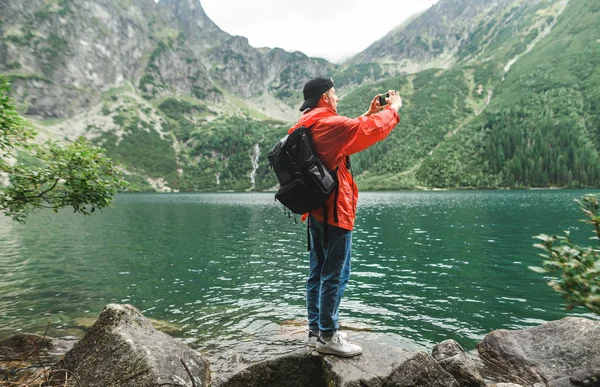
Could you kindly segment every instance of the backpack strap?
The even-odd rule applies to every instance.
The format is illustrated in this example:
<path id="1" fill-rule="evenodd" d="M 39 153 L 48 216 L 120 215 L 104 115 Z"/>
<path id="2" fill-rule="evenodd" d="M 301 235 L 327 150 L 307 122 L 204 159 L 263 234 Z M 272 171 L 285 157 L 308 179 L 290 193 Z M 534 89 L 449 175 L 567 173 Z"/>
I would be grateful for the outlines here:
<path id="1" fill-rule="evenodd" d="M 334 207 L 333 211 L 334 221 L 337 225 L 339 223 L 338 214 L 338 208 L 337 204 L 339 195 L 339 183 L 335 190 L 334 197 L 334 201 L 333 205 Z"/>
<path id="2" fill-rule="evenodd" d="M 354 182 L 353 170 L 352 169 L 351 163 L 350 156 L 346 156 L 346 166 L 349 170 L 351 174 L 352 180 Z M 355 204 L 355 200 L 354 189 L 352 189 L 352 203 L 354 209 Z"/>
<path id="3" fill-rule="evenodd" d="M 326 250 L 328 247 L 328 228 L 327 217 L 328 219 L 327 212 L 327 208 L 324 204 L 323 206 L 324 214 L 324 246 L 323 246 Z M 310 214 L 307 219 L 307 251 L 311 252 L 311 244 L 310 223 Z"/>
<path id="4" fill-rule="evenodd" d="M 310 253 L 311 247 L 311 243 L 310 226 L 310 214 L 307 218 L 307 251 L 309 251 Z"/>
<path id="5" fill-rule="evenodd" d="M 338 212 L 338 208 L 339 186 L 339 182 L 335 189 L 333 207 L 333 213 L 334 221 L 337 225 L 339 223 Z M 325 226 L 324 235 L 324 247 L 328 249 L 328 234 L 327 230 L 328 226 L 328 210 L 326 205 L 323 205 L 324 219 Z M 346 165 L 348 168 L 350 161 L 349 155 L 346 158 Z M 335 170 L 336 176 L 339 170 L 339 165 Z M 353 191 L 353 203 L 354 201 L 354 189 Z"/>
<path id="6" fill-rule="evenodd" d="M 336 224 L 339 223 L 338 214 L 338 208 L 337 204 L 339 195 L 339 182 L 336 188 L 334 196 L 334 209 L 333 211 L 334 221 Z M 350 170 L 353 179 L 353 175 L 351 167 L 350 156 L 346 156 L 345 163 L 346 168 Z M 336 176 L 339 170 L 339 165 L 335 170 Z M 353 206 L 354 204 L 354 190 L 352 190 L 353 200 Z"/>
<path id="7" fill-rule="evenodd" d="M 323 205 L 324 217 L 324 248 L 327 249 L 328 247 L 328 210 L 326 205 Z"/>

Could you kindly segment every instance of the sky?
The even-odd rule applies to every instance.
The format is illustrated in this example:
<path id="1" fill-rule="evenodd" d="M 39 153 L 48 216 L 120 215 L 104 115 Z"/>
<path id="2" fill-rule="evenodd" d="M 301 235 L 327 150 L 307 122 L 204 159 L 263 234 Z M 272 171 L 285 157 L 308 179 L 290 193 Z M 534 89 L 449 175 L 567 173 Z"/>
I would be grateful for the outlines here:
<path id="1" fill-rule="evenodd" d="M 426 10 L 439 0 L 394 0 L 388 1 L 366 0 L 220 0 L 199 0 L 207 16 L 228 34 L 245 36 L 253 47 L 278 47 L 290 52 L 299 51 L 311 57 L 320 57 L 334 63 L 339 63 L 363 50 L 414 14 Z"/>

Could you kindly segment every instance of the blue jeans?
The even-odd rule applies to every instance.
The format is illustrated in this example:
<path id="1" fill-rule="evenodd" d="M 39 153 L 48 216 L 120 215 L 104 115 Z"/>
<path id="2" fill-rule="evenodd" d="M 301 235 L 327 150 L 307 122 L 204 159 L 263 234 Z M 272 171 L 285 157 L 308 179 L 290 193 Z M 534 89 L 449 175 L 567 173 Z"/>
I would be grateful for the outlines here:
<path id="1" fill-rule="evenodd" d="M 309 276 L 307 282 L 307 305 L 309 329 L 315 333 L 319 332 L 322 337 L 331 337 L 339 327 L 339 310 L 340 302 L 349 279 L 351 266 L 351 254 L 352 232 L 338 227 L 328 225 L 328 248 L 324 249 L 324 224 L 311 216 L 309 216 L 309 229 L 311 237 L 310 263 Z"/>

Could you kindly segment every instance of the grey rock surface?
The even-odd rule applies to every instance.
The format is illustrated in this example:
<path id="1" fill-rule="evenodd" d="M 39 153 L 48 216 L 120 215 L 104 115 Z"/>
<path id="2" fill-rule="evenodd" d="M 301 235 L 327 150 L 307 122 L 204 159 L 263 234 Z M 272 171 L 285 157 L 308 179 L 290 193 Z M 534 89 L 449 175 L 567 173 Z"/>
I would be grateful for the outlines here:
<path id="1" fill-rule="evenodd" d="M 465 353 L 464 348 L 460 344 L 453 340 L 446 340 L 434 346 L 432 350 L 432 356 L 436 361 L 440 361 L 450 357 Z"/>
<path id="2" fill-rule="evenodd" d="M 27 333 L 20 333 L 0 341 L 0 385 L 25 385 L 33 385 L 34 382 L 43 380 L 45 370 L 57 362 L 67 351 L 71 349 L 77 340 L 67 340 L 57 339 L 50 337 Z"/>
<path id="3" fill-rule="evenodd" d="M 131 305 L 109 304 L 84 338 L 77 343 L 29 334 L 18 334 L 0 342 L 0 374 L 8 372 L 15 377 L 10 362 L 20 362 L 36 351 L 48 366 L 62 357 L 51 370 L 48 386 L 150 386 L 163 385 L 229 387 L 276 386 L 345 387 L 402 387 L 406 386 L 449 387 L 477 386 L 496 387 L 600 387 L 600 322 L 582 318 L 567 318 L 524 330 L 497 330 L 487 335 L 477 348 L 480 358 L 475 352 L 469 353 L 453 340 L 447 340 L 435 346 L 431 356 L 421 348 L 392 340 L 385 335 L 364 331 L 350 331 L 350 339 L 363 347 L 364 353 L 351 359 L 321 354 L 306 346 L 306 333 L 301 326 L 270 332 L 268 340 L 249 341 L 246 346 L 237 346 L 221 352 L 221 359 L 210 365 L 206 357 L 170 336 L 155 329 L 149 320 Z M 37 378 L 41 371 L 30 360 L 21 376 L 25 379 Z"/>
<path id="4" fill-rule="evenodd" d="M 166 334 L 155 330 L 149 320 L 131 305 L 109 304 L 100 315 L 97 321 L 83 339 L 76 344 L 54 368 L 57 372 L 52 385 L 61 385 L 65 381 L 59 377 L 64 369 L 77 378 L 78 385 L 87 387 L 176 385 L 181 386 L 207 386 L 210 382 L 209 362 L 200 354 Z"/>
<path id="5" fill-rule="evenodd" d="M 0 33 L 0 72 L 17 73 L 11 80 L 14 99 L 26 102 L 28 116 L 41 119 L 54 118 L 72 118 L 99 104 L 106 90 L 131 86 L 148 98 L 157 98 L 165 96 L 193 96 L 205 102 L 220 103 L 224 93 L 230 92 L 246 98 L 269 94 L 280 100 L 287 100 L 280 105 L 294 111 L 287 103 L 300 105 L 300 92 L 285 94 L 298 89 L 312 76 L 319 74 L 332 74 L 336 66 L 323 60 L 312 58 L 297 52 L 292 53 L 279 49 L 261 49 L 250 46 L 246 38 L 230 35 L 219 28 L 205 13 L 199 1 L 177 0 L 142 0 L 124 3 L 105 0 L 86 0 L 62 2 L 5 0 L 0 3 L 2 26 Z"/>
<path id="6" fill-rule="evenodd" d="M 384 380 L 382 387 L 459 387 L 458 383 L 453 376 L 447 373 L 428 353 L 420 352 L 394 369 L 391 375 Z"/>
<path id="7" fill-rule="evenodd" d="M 443 370 L 431 356 L 424 352 L 411 352 L 405 349 L 367 342 L 360 342 L 364 350 L 363 354 L 352 358 L 342 358 L 330 355 L 322 355 L 313 350 L 303 349 L 291 354 L 255 364 L 226 379 L 215 380 L 214 387 L 287 386 L 326 387 L 352 387 L 367 386 L 371 387 L 430 386 L 448 387 L 459 386 L 452 376 Z"/>
<path id="8" fill-rule="evenodd" d="M 600 368 L 600 322 L 582 318 L 568 317 L 563 319 L 544 324 L 530 329 L 513 331 L 505 330 L 497 330 L 490 333 L 476 346 L 487 368 L 494 372 L 499 382 L 513 382 L 525 385 L 561 386 L 575 386 L 574 381 L 593 380 L 594 375 L 598 375 Z"/>
<path id="9" fill-rule="evenodd" d="M 433 348 L 432 353 L 433 358 L 438 362 L 443 369 L 449 373 L 456 379 L 460 386 L 471 387 L 479 387 L 485 385 L 483 378 L 478 369 L 474 361 L 469 357 L 460 344 L 453 340 L 447 340 L 438 344 Z"/>
<path id="10" fill-rule="evenodd" d="M 19 333 L 4 340 L 0 341 L 0 361 L 22 361 L 28 358 L 32 358 L 39 359 L 50 365 L 58 361 L 62 355 L 72 348 L 76 341 L 74 340 L 64 340 L 47 337 L 35 334 L 25 333 Z"/>
<path id="11" fill-rule="evenodd" d="M 352 358 L 344 358 L 328 355 L 323 357 L 323 367 L 327 379 L 332 385 L 348 387 L 353 386 L 383 386 L 386 380 L 392 381 L 392 375 L 397 368 L 402 367 L 404 363 L 412 359 L 415 354 L 405 349 L 379 344 L 368 342 L 358 342 L 363 348 L 363 354 Z M 313 352 L 318 355 L 318 352 Z"/>

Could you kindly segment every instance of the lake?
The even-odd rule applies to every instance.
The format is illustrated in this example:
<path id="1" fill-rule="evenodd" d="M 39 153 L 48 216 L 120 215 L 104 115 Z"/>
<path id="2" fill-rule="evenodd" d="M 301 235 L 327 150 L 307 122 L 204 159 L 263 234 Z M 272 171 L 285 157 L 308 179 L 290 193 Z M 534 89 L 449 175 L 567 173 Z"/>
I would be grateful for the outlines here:
<path id="1" fill-rule="evenodd" d="M 66 211 L 36 213 L 23 225 L 4 218 L 0 219 L 0 339 L 20 331 L 43 333 L 48 324 L 50 336 L 81 336 L 107 303 L 130 303 L 195 347 L 215 349 L 269 335 L 281 325 L 305 323 L 304 289 L 308 266 L 305 225 L 288 217 L 270 193 L 225 193 L 217 194 L 121 194 L 110 208 L 86 218 Z M 568 229 L 580 244 L 590 244 L 591 229 L 579 221 L 582 217 L 573 200 L 591 191 L 559 190 L 531 191 L 399 192 L 361 192 L 353 246 L 352 275 L 341 308 L 341 322 L 346 329 L 374 332 L 427 348 L 446 339 L 454 339 L 470 350 L 491 330 L 526 328 L 570 315 L 598 318 L 581 307 L 567 312 L 559 295 L 548 286 L 544 277 L 527 268 L 542 263 L 532 237 L 541 233 L 559 234 Z"/>

